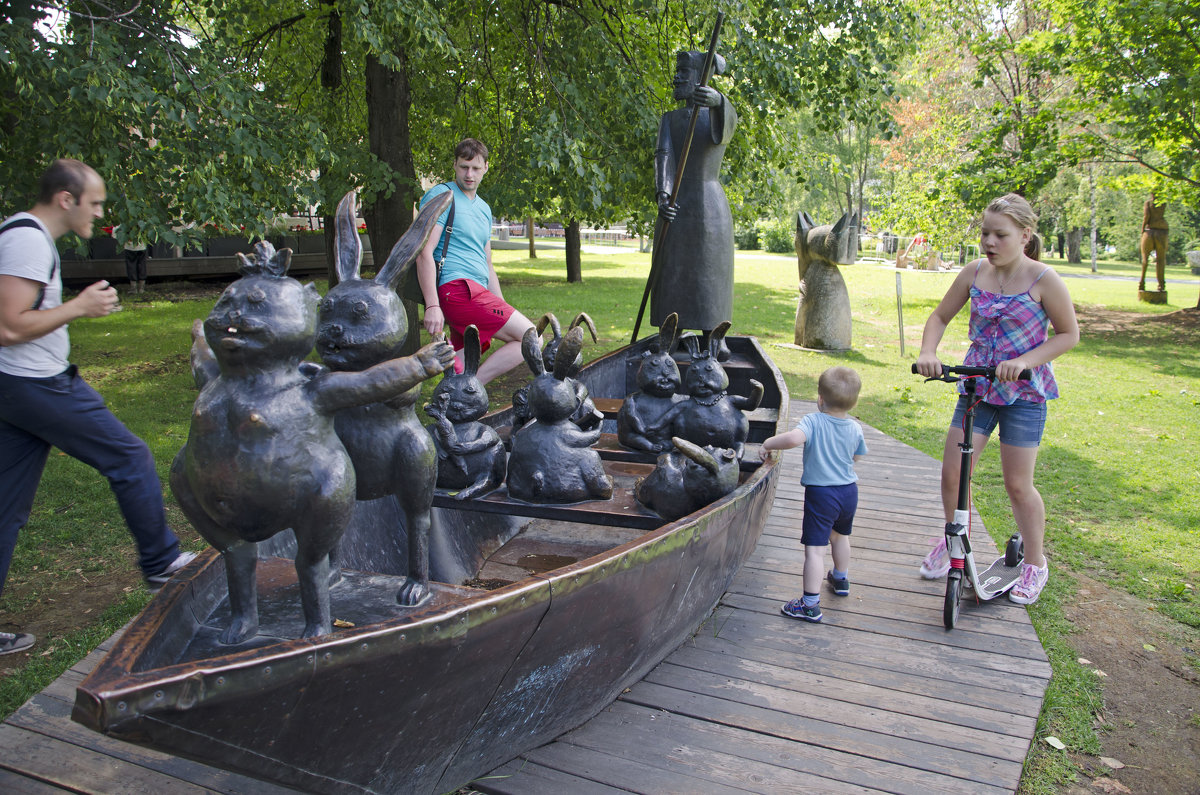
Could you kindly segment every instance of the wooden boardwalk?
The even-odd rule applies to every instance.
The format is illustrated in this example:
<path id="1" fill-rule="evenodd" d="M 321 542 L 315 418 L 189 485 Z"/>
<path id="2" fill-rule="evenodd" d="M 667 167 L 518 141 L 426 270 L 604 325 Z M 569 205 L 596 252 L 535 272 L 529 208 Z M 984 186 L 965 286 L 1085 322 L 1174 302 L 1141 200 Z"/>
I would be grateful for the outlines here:
<path id="1" fill-rule="evenodd" d="M 709 621 L 683 646 L 586 725 L 503 766 L 474 786 L 488 793 L 795 793 L 799 792 L 996 793 L 1015 791 L 1051 671 L 1025 610 L 1004 600 L 976 606 L 965 601 L 958 627 L 949 633 L 941 627 L 942 582 L 921 581 L 915 570 L 939 524 L 938 463 L 921 453 L 867 427 L 868 456 L 859 464 L 860 505 L 852 538 L 851 596 L 842 598 L 823 591 L 824 624 L 813 625 L 780 616 L 779 605 L 801 593 L 799 523 L 803 507 L 799 452 L 789 452 L 773 511 L 758 547 Z M 111 643 L 111 639 L 0 725 L 0 792 L 11 793 L 274 793 L 287 789 L 111 739 L 69 721 L 74 689 Z M 984 532 L 973 534 L 985 560 L 994 552 Z M 794 401 L 793 421 L 816 406 Z"/>

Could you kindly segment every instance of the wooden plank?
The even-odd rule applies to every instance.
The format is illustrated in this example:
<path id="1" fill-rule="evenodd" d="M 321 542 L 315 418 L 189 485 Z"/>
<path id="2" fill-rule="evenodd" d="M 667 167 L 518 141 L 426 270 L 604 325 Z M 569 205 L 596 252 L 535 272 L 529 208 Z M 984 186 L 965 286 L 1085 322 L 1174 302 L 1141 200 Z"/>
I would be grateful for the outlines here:
<path id="1" fill-rule="evenodd" d="M 160 752 L 93 732 L 70 720 L 71 705 L 44 695 L 37 695 L 6 720 L 5 726 L 20 729 L 69 744 L 87 758 L 97 760 L 102 756 L 104 765 L 127 770 L 131 778 L 138 780 L 159 775 L 172 779 L 171 789 L 157 791 L 188 791 L 193 785 L 206 792 L 214 791 L 233 794 L 264 795 L 288 793 L 294 790 Z M 109 792 L 104 787 L 84 792 Z"/>
<path id="2" fill-rule="evenodd" d="M 143 795 L 148 792 L 191 793 L 205 793 L 211 790 L 135 765 L 125 764 L 119 759 L 76 746 L 62 740 L 5 723 L 0 726 L 0 745 L 4 750 L 7 769 L 14 769 L 13 760 L 20 760 L 20 772 L 38 778 L 47 783 L 77 792 L 117 795 Z"/>
<path id="3" fill-rule="evenodd" d="M 62 789 L 34 778 L 0 767 L 0 791 L 8 795 L 61 795 Z"/>
<path id="4" fill-rule="evenodd" d="M 655 793 L 659 795 L 693 795 L 698 792 L 707 795 L 737 795 L 748 791 L 743 788 L 723 785 L 694 776 L 679 764 L 656 758 L 649 759 L 643 758 L 636 759 L 622 758 L 562 741 L 557 741 L 526 753 L 524 757 L 540 765 L 568 772 L 614 787 L 640 793 Z"/>
<path id="5" fill-rule="evenodd" d="M 944 746 L 828 721 L 821 716 L 791 714 L 785 710 L 754 704 L 747 704 L 706 694 L 643 681 L 620 698 L 624 701 L 782 738 L 807 745 L 836 749 L 879 760 L 912 759 L 923 769 L 983 784 L 1014 787 L 1020 776 L 1021 763 L 991 755 L 974 754 L 959 749 L 955 743 Z"/>
<path id="6" fill-rule="evenodd" d="M 540 765 L 523 758 L 518 758 L 497 769 L 490 774 L 471 783 L 471 788 L 488 795 L 562 795 L 567 792 L 573 795 L 610 795 L 632 791 L 614 787 Z"/>

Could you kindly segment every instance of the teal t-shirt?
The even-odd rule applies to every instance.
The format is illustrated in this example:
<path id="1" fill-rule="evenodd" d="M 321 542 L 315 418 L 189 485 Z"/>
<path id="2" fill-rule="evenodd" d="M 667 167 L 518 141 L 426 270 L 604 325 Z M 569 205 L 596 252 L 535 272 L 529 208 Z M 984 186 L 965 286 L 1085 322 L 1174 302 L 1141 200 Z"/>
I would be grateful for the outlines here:
<path id="1" fill-rule="evenodd" d="M 435 186 L 425 193 L 420 202 L 420 207 L 424 207 L 427 202 L 449 190 L 453 192 L 455 214 L 452 232 L 449 239 L 439 279 L 439 285 L 459 279 L 470 279 L 487 289 L 490 278 L 486 248 L 491 236 L 492 214 L 489 205 L 478 195 L 473 199 L 466 196 L 454 182 Z M 444 235 L 440 235 L 434 253 L 434 261 L 441 261 L 443 257 L 442 248 Z M 437 221 L 444 227 L 450 212 L 448 208 Z"/>
<path id="2" fill-rule="evenodd" d="M 816 412 L 804 416 L 796 427 L 804 432 L 806 439 L 803 451 L 803 469 L 801 481 L 804 486 L 839 486 L 857 482 L 858 478 L 854 468 L 854 455 L 866 455 L 867 449 L 861 426 L 852 418 L 833 417 L 822 412 Z"/>

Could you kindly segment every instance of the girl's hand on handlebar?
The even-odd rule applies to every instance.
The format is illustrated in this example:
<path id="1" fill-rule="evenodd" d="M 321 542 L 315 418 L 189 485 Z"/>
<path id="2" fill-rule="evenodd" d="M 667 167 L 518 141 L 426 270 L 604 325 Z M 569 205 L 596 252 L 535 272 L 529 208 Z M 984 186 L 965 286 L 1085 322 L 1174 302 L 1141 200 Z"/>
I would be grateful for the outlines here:
<path id="1" fill-rule="evenodd" d="M 1001 381 L 1012 381 L 1021 380 L 1022 373 L 1030 367 L 1021 359 L 1019 358 L 998 363 L 995 368 L 996 376 L 996 380 Z"/>
<path id="2" fill-rule="evenodd" d="M 941 376 L 943 372 L 943 366 L 939 359 L 933 354 L 921 354 L 918 358 L 914 366 L 917 373 L 927 378 L 935 378 Z"/>

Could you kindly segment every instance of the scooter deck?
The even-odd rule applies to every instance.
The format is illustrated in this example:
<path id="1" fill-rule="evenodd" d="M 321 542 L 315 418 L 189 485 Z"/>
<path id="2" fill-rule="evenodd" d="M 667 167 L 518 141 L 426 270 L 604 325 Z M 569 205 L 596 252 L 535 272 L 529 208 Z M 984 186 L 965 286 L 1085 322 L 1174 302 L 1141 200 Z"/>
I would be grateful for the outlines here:
<path id="1" fill-rule="evenodd" d="M 977 591 L 978 598 L 985 601 L 993 599 L 1009 591 L 1021 577 L 1022 561 L 1011 567 L 1005 565 L 1005 557 L 1001 556 L 997 559 L 985 570 L 978 574 L 978 578 L 980 587 Z M 970 585 L 969 578 L 966 584 Z"/>

